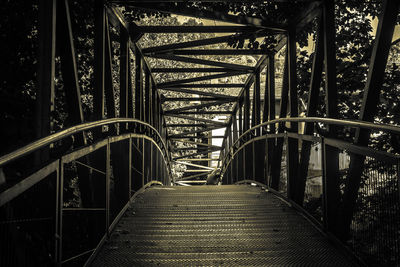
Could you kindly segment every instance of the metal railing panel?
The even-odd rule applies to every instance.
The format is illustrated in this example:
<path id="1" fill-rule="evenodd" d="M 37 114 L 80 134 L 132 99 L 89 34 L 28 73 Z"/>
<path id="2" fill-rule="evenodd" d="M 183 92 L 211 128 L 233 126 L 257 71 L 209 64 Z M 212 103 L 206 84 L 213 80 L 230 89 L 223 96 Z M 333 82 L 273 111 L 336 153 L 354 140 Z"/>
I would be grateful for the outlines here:
<path id="1" fill-rule="evenodd" d="M 0 196 L 0 235 L 10 242 L 1 242 L 9 250 L 8 257 L 1 253 L 0 261 L 7 266 L 28 266 L 30 261 L 39 262 L 35 265 L 83 265 L 107 238 L 109 232 L 119 219 L 124 208 L 136 191 L 149 181 L 158 180 L 165 184 L 171 184 L 170 158 L 164 140 L 152 126 L 134 119 L 110 119 L 102 121 L 82 124 L 62 131 L 34 142 L 1 158 L 1 168 L 7 169 L 8 165 L 19 159 L 26 160 L 28 156 L 44 147 L 54 143 L 73 140 L 73 138 L 64 139 L 83 131 L 91 131 L 96 127 L 110 126 L 121 122 L 131 124 L 133 133 L 125 133 L 118 136 L 106 136 L 110 133 L 104 132 L 105 138 L 92 144 L 67 150 L 54 161 L 29 175 L 21 174 L 19 180 L 9 186 L 3 187 Z M 25 239 L 37 235 L 46 237 L 46 247 L 42 252 L 46 255 L 45 264 L 40 253 L 28 253 L 18 248 L 21 234 Z M 53 193 L 40 195 L 44 190 L 37 190 L 38 186 L 51 189 Z M 50 206 L 47 210 L 52 215 L 36 217 L 43 213 L 42 207 Z M 46 217 L 49 222 L 45 227 L 37 223 Z M 52 200 L 46 199 L 46 205 L 37 204 L 41 199 L 52 196 Z M 144 169 L 148 169 L 146 179 L 143 180 Z M 157 172 L 149 169 L 161 169 Z M 33 200 L 28 202 L 28 195 Z M 9 211 L 18 210 L 18 214 L 14 212 Z M 26 224 L 21 228 L 20 223 Z M 38 214 L 31 214 L 33 210 Z"/>
<path id="2" fill-rule="evenodd" d="M 353 129 L 363 128 L 371 130 L 376 134 L 384 134 L 388 138 L 400 134 L 400 126 L 386 125 L 357 121 L 351 121 L 323 118 L 282 118 L 260 124 L 246 131 L 229 147 L 222 161 L 221 174 L 224 175 L 230 171 L 231 164 L 247 146 L 252 146 L 261 140 L 270 139 L 277 140 L 272 148 L 272 154 L 266 160 L 263 167 L 266 174 L 266 183 L 270 189 L 290 201 L 301 209 L 315 224 L 345 245 L 361 261 L 381 265 L 398 265 L 400 261 L 400 250 L 399 246 L 400 238 L 400 156 L 389 152 L 370 147 L 356 145 L 346 140 L 334 139 L 319 132 L 320 125 L 333 125 L 341 127 L 349 133 Z M 288 137 L 296 139 L 300 142 L 311 142 L 310 155 L 311 159 L 307 168 L 302 195 L 302 202 L 299 206 L 288 194 L 287 189 L 288 185 L 286 155 L 286 146 Z M 347 207 L 343 206 L 344 193 L 349 176 L 350 160 L 353 156 L 361 157 L 364 161 L 360 187 L 355 197 L 356 201 L 353 215 L 351 219 L 350 233 L 347 239 L 340 233 L 341 211 Z M 338 172 L 336 178 L 338 182 L 336 192 L 326 186 L 327 178 L 332 179 L 332 173 L 326 173 L 327 165 L 333 162 L 327 162 L 325 154 L 328 149 L 338 149 Z M 292 132 L 284 126 L 288 122 L 303 122 L 314 123 L 318 129 L 314 135 L 304 135 Z M 276 144 L 283 139 L 282 153 L 277 184 L 274 191 L 271 187 L 272 182 L 271 169 L 279 167 L 276 160 Z M 261 127 L 265 128 L 272 124 L 281 125 L 286 132 L 277 134 L 265 132 L 263 136 L 256 136 L 256 129 Z M 299 174 L 294 182 L 298 185 Z M 328 181 L 333 186 L 332 181 Z"/>

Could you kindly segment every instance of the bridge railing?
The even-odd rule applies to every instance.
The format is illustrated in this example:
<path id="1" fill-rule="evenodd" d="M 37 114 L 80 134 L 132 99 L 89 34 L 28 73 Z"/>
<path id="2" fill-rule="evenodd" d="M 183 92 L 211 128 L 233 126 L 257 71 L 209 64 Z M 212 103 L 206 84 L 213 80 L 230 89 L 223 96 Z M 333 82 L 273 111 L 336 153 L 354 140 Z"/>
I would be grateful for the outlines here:
<path id="1" fill-rule="evenodd" d="M 48 266 L 52 265 L 73 266 L 82 265 L 97 251 L 126 209 L 133 194 L 146 185 L 157 184 L 172 184 L 168 149 L 163 139 L 155 129 L 150 125 L 134 119 L 115 118 L 78 125 L 32 143 L 0 158 L 0 173 L 3 183 L 0 189 L 0 234 L 2 252 L 0 258 L 0 266 Z M 23 170 L 23 164 L 33 159 L 34 153 L 50 147 L 50 152 L 57 151 L 51 159 L 34 170 Z M 81 134 L 88 136 L 99 136 L 99 129 L 108 127 L 108 132 L 101 132 L 99 137 L 89 144 L 80 146 L 74 145 Z M 121 133 L 117 135 L 118 128 Z"/>
<path id="2" fill-rule="evenodd" d="M 382 125 L 357 121 L 350 121 L 322 118 L 286 118 L 275 120 L 258 125 L 245 132 L 229 147 L 225 147 L 221 171 L 223 183 L 235 183 L 239 181 L 252 179 L 267 186 L 269 190 L 285 198 L 302 211 L 318 226 L 343 244 L 362 260 L 369 263 L 391 266 L 400 264 L 400 158 L 398 154 L 386 152 L 388 146 L 396 153 L 397 137 L 400 133 L 400 126 Z M 382 149 L 357 145 L 343 139 L 331 138 L 328 131 L 322 130 L 321 125 L 335 127 L 349 133 L 357 129 L 363 128 L 372 131 L 375 136 L 384 136 L 390 139 Z M 289 122 L 309 124 L 316 128 L 315 134 L 308 135 L 291 132 L 285 125 Z M 295 152 L 288 149 L 290 140 L 298 140 L 299 144 Z M 282 131 L 274 134 L 268 131 L 272 124 Z M 359 172 L 358 184 L 353 181 L 357 178 Z"/>

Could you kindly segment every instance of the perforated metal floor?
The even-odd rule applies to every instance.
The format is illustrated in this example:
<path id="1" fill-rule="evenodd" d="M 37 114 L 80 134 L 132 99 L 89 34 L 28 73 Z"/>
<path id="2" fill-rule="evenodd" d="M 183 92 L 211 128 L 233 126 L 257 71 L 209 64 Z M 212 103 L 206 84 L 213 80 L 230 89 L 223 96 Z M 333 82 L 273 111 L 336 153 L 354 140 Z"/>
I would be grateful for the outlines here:
<path id="1" fill-rule="evenodd" d="M 226 185 L 224 186 L 162 187 L 151 187 L 139 196 L 127 211 L 109 240 L 100 251 L 92 266 L 258 266 L 357 266 L 318 231 L 304 218 L 274 195 L 259 188 L 246 185 Z"/>

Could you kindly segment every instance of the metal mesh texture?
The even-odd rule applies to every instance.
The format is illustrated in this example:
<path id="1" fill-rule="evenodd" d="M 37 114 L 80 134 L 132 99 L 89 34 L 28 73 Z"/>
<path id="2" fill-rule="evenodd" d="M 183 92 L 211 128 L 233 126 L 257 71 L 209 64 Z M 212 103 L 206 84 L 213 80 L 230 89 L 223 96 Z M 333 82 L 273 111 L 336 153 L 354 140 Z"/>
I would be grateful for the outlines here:
<path id="1" fill-rule="evenodd" d="M 272 194 L 253 186 L 241 185 L 225 185 L 223 186 L 164 187 L 150 188 L 136 198 L 117 227 L 99 253 L 92 266 L 284 266 L 357 266 L 298 213 Z"/>

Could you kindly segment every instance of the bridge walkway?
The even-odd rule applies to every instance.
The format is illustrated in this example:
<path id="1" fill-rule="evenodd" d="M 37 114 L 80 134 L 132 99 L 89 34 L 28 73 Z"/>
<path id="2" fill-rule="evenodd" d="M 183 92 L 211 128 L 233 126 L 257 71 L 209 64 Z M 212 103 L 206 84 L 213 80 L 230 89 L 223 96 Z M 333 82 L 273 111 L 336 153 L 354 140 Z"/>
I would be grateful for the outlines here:
<path id="1" fill-rule="evenodd" d="M 249 266 L 357 266 L 327 238 L 309 223 L 310 222 L 277 196 L 258 187 L 247 185 L 223 185 L 221 186 L 209 186 L 173 187 L 163 186 L 151 187 L 138 196 L 128 209 L 116 228 L 95 259 L 91 266 Z"/>

